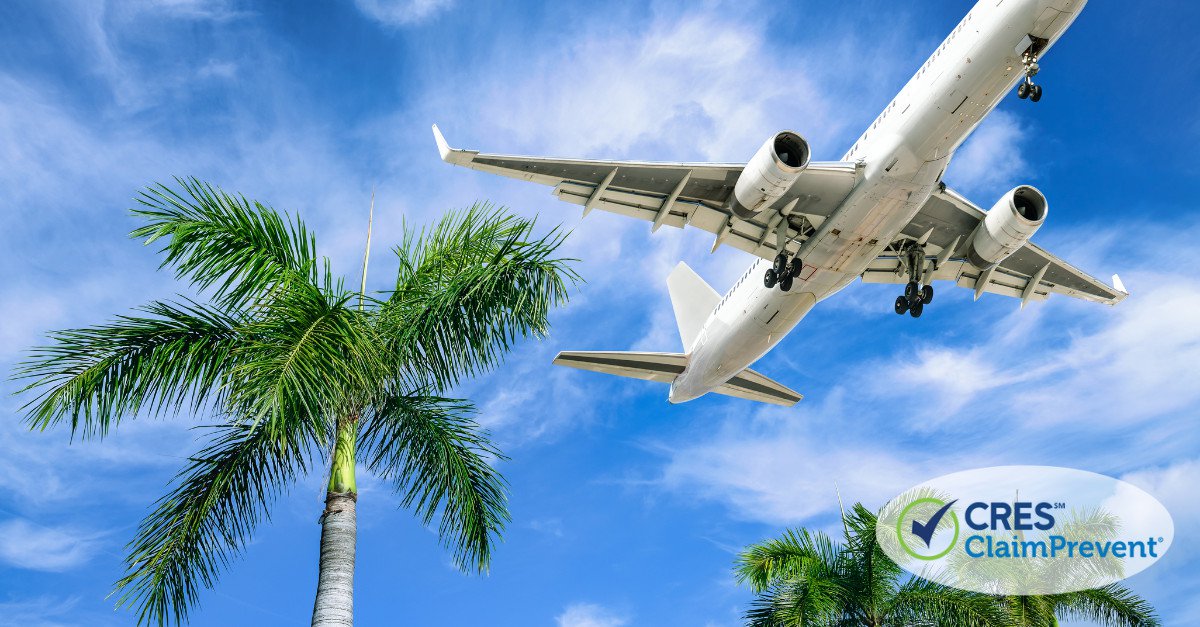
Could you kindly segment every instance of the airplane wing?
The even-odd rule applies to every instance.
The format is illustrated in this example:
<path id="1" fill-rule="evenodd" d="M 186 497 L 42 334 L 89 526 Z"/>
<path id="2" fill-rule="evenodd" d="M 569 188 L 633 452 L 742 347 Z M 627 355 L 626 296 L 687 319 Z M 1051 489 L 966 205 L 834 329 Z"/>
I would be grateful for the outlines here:
<path id="1" fill-rule="evenodd" d="M 932 260 L 932 280 L 952 280 L 960 286 L 974 290 L 976 299 L 985 291 L 1021 299 L 1022 306 L 1032 300 L 1044 300 L 1054 293 L 1114 306 L 1128 295 L 1118 276 L 1113 276 L 1114 286 L 1110 286 L 1080 270 L 1031 242 L 1027 243 L 999 264 L 987 270 L 980 270 L 958 255 L 963 255 L 977 226 L 987 213 L 952 189 L 944 188 L 935 192 L 901 234 L 917 240 L 928 232 L 927 250 L 934 251 L 926 257 Z M 873 262 L 863 274 L 863 282 L 882 283 L 906 283 L 908 276 L 898 272 L 899 260 L 895 254 L 886 252 Z"/>
<path id="2" fill-rule="evenodd" d="M 490 154 L 451 148 L 435 124 L 433 130 L 441 158 L 446 162 L 494 174 L 547 185 L 560 200 L 583 206 L 584 215 L 596 209 L 645 220 L 656 230 L 664 225 L 680 228 L 692 226 L 714 234 L 713 249 L 725 244 L 766 259 L 774 259 L 781 242 L 792 253 L 841 203 L 861 176 L 861 166 L 851 162 L 812 162 L 791 190 L 773 206 L 776 210 L 764 211 L 750 221 L 734 217 L 725 205 L 745 164 L 619 161 L 567 159 Z"/>

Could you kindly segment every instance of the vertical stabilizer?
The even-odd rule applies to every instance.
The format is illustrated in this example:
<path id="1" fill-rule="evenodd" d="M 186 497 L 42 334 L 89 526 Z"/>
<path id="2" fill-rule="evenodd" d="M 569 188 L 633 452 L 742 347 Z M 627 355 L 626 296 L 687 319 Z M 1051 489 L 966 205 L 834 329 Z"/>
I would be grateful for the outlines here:
<path id="1" fill-rule="evenodd" d="M 687 265 L 681 261 L 667 278 L 669 294 L 685 353 L 690 351 L 705 322 L 720 301 L 721 296 Z"/>

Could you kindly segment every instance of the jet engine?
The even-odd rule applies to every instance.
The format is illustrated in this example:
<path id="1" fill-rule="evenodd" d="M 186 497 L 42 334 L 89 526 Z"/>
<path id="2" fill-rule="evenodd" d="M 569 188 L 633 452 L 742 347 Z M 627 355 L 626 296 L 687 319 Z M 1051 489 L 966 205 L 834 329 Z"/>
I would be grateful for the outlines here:
<path id="1" fill-rule="evenodd" d="M 806 140 L 793 131 L 782 131 L 768 138 L 747 164 L 736 182 L 730 202 L 733 213 L 739 218 L 748 219 L 769 207 L 784 195 L 808 165 L 810 160 L 810 149 Z"/>
<path id="2" fill-rule="evenodd" d="M 984 269 L 1001 262 L 1015 252 L 1028 241 L 1043 223 L 1047 214 L 1048 205 L 1043 193 L 1031 186 L 1023 185 L 1012 189 L 1000 198 L 987 213 L 981 225 L 976 231 L 967 255 L 969 261 L 976 267 Z"/>

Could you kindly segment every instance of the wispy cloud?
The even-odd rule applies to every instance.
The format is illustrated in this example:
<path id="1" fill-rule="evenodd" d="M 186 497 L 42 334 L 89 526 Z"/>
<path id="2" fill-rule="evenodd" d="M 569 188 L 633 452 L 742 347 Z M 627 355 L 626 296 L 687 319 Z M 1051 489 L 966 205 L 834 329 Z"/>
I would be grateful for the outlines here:
<path id="1" fill-rule="evenodd" d="M 621 627 L 629 623 L 629 619 L 624 615 L 598 604 L 590 603 L 574 603 L 567 606 L 563 612 L 555 618 L 559 627 Z"/>
<path id="2" fill-rule="evenodd" d="M 1029 129 L 1017 116 L 1005 111 L 995 111 L 989 114 L 953 158 L 949 169 L 943 180 L 962 193 L 996 194 L 1019 183 L 1018 179 L 1029 174 L 1029 166 L 1023 156 Z"/>
<path id="3" fill-rule="evenodd" d="M 434 17 L 454 4 L 454 0 L 355 0 L 355 4 L 365 15 L 386 25 L 395 27 L 415 24 Z"/>
<path id="4" fill-rule="evenodd" d="M 73 613 L 80 600 L 76 597 L 63 598 L 44 595 L 31 598 L 0 602 L 0 627 L 65 627 L 79 624 Z"/>
<path id="5" fill-rule="evenodd" d="M 36 525 L 24 519 L 14 519 L 0 523 L 0 559 L 16 567 L 33 570 L 59 572 L 79 567 L 86 563 L 98 548 L 98 535 L 70 527 L 47 527 Z"/>

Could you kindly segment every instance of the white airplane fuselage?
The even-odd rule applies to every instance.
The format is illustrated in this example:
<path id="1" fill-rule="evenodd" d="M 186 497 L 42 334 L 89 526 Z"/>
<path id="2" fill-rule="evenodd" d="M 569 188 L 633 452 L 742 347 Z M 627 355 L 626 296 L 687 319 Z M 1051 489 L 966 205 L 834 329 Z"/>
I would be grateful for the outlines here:
<path id="1" fill-rule="evenodd" d="M 1050 47 L 1074 21 L 1087 0 L 980 0 L 841 160 L 865 163 L 864 177 L 835 212 L 819 226 L 797 253 L 804 266 L 789 292 L 764 286 L 762 277 L 771 262 L 759 259 L 733 286 L 710 315 L 690 350 L 686 368 L 671 384 L 670 401 L 676 403 L 694 399 L 717 388 L 762 357 L 802 320 L 815 304 L 849 285 L 899 234 L 931 196 L 956 149 L 1025 74 L 1017 47 L 1028 34 L 1046 40 L 1041 53 Z"/>

